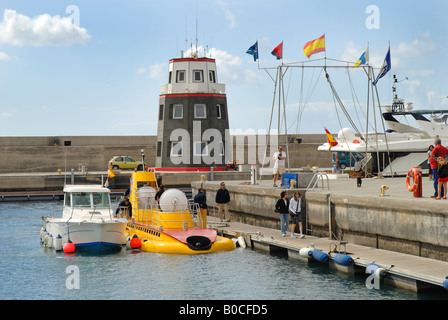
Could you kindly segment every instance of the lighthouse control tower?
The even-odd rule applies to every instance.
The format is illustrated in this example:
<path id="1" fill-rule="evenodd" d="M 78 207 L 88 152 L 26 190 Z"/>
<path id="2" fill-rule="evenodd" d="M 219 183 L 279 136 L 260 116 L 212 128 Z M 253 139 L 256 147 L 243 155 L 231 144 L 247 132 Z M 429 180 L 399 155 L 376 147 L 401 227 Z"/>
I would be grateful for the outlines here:
<path id="1" fill-rule="evenodd" d="M 225 142 L 229 126 L 225 85 L 218 83 L 218 76 L 215 59 L 204 57 L 198 57 L 197 53 L 193 53 L 188 57 L 174 58 L 169 61 L 168 83 L 160 86 L 156 160 L 156 167 L 217 167 L 226 165 L 225 151 L 227 147 Z"/>

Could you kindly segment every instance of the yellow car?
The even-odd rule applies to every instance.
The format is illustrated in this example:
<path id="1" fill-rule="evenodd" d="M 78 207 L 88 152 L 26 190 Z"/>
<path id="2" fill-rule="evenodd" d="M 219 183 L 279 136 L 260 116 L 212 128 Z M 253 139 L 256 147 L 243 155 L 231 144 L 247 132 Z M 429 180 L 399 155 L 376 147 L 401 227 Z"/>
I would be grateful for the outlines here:
<path id="1" fill-rule="evenodd" d="M 108 168 L 109 169 L 115 170 L 132 169 L 137 169 L 138 171 L 142 171 L 143 167 L 142 163 L 141 161 L 137 161 L 132 158 L 128 156 L 115 156 L 109 161 Z M 147 165 L 145 163 L 145 169 L 147 169 Z"/>

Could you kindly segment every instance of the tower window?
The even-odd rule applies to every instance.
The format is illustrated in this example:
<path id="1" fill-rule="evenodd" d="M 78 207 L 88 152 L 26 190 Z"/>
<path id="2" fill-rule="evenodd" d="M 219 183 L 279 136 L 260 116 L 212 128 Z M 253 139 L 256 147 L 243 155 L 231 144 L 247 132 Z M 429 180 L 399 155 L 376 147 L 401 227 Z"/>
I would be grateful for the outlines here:
<path id="1" fill-rule="evenodd" d="M 177 82 L 185 82 L 185 70 L 179 70 L 178 72 L 177 70 L 176 76 Z"/>
<path id="2" fill-rule="evenodd" d="M 172 71 L 169 71 L 169 76 L 168 83 L 171 84 L 172 78 Z"/>
<path id="3" fill-rule="evenodd" d="M 157 144 L 157 154 L 156 152 L 157 157 L 160 157 L 161 155 L 162 142 L 160 141 L 158 141 Z"/>
<path id="4" fill-rule="evenodd" d="M 194 107 L 194 117 L 198 119 L 205 119 L 206 117 L 206 105 L 204 104 L 195 104 Z"/>
<path id="5" fill-rule="evenodd" d="M 193 70 L 193 81 L 196 82 L 203 82 L 203 71 L 201 70 Z"/>
<path id="6" fill-rule="evenodd" d="M 163 116 L 164 106 L 163 104 L 159 106 L 159 120 L 163 120 Z"/>
<path id="7" fill-rule="evenodd" d="M 209 73 L 209 79 L 210 83 L 215 83 L 216 81 L 215 75 L 215 71 L 214 70 L 210 70 Z"/>
<path id="8" fill-rule="evenodd" d="M 221 119 L 221 105 L 219 104 L 217 104 L 217 119 Z"/>
<path id="9" fill-rule="evenodd" d="M 173 106 L 173 119 L 182 119 L 183 117 L 183 105 L 179 104 Z"/>

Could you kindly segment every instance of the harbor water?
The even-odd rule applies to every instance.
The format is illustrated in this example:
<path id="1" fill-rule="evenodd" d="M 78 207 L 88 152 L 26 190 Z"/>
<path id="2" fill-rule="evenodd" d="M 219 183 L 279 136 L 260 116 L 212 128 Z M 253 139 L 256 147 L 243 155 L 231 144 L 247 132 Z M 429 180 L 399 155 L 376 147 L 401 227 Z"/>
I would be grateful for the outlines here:
<path id="1" fill-rule="evenodd" d="M 124 246 L 121 252 L 107 255 L 77 254 L 66 255 L 44 247 L 40 242 L 39 235 L 43 223 L 41 216 L 49 215 L 53 209 L 59 210 L 63 207 L 61 201 L 0 202 L 0 300 L 60 300 L 64 299 L 77 300 L 257 300 L 383 300 L 444 299 L 446 295 L 439 296 L 427 293 L 421 294 L 385 286 L 378 289 L 367 289 L 366 284 L 367 276 L 354 276 L 332 271 L 320 264 L 311 264 L 250 249 L 238 248 L 233 251 L 202 255 L 185 255 L 163 254 L 129 251 Z"/>

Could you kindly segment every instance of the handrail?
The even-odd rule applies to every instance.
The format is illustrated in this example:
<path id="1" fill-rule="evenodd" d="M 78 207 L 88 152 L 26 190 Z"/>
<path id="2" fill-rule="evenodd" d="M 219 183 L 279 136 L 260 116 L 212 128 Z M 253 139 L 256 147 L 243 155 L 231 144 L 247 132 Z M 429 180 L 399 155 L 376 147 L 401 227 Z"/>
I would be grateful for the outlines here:
<path id="1" fill-rule="evenodd" d="M 189 201 L 185 210 L 178 210 L 170 212 L 166 212 L 162 211 L 157 203 L 149 203 L 146 201 L 139 201 L 138 197 L 133 201 L 131 201 L 132 211 L 133 215 L 132 220 L 140 224 L 156 228 L 160 228 L 162 226 L 166 229 L 172 229 L 166 226 L 167 224 L 174 223 L 180 223 L 183 229 L 189 229 L 188 222 L 192 222 L 194 226 L 203 225 L 202 216 L 200 212 L 199 204 Z M 164 215 L 162 220 L 160 214 L 171 214 L 171 213 L 179 219 L 167 219 L 167 215 Z M 178 230 L 178 227 L 174 228 Z"/>
<path id="2" fill-rule="evenodd" d="M 306 191 L 309 191 L 311 186 L 314 180 L 314 183 L 311 189 L 312 191 L 315 188 L 319 181 L 320 179 L 322 182 L 322 189 L 324 189 L 324 186 L 323 177 L 325 177 L 327 181 L 327 188 L 329 191 L 330 187 L 329 184 L 329 179 L 327 174 L 326 173 L 316 172 L 313 176 L 310 182 L 307 187 Z"/>

